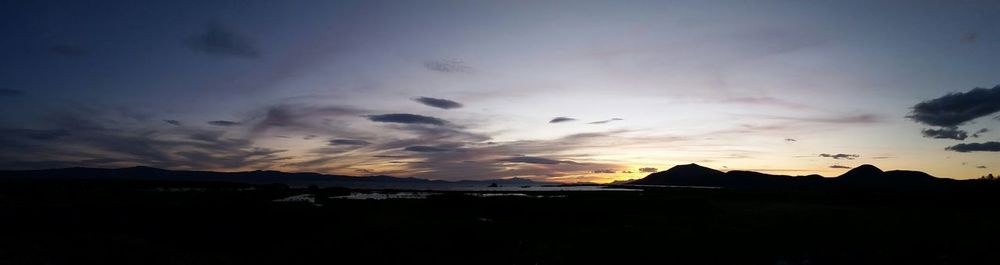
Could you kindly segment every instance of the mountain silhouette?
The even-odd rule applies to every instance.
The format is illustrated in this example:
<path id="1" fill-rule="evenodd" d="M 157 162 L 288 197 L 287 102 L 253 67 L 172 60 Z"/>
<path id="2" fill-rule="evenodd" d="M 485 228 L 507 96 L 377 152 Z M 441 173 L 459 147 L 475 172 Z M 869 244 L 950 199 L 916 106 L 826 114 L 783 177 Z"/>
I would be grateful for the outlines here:
<path id="1" fill-rule="evenodd" d="M 694 164 L 686 164 L 673 167 L 665 171 L 653 173 L 644 178 L 628 183 L 633 185 L 701 186 L 741 188 L 785 188 L 808 187 L 835 186 L 891 188 L 931 188 L 954 182 L 955 180 L 935 177 L 923 172 L 902 170 L 884 171 L 872 165 L 864 164 L 834 178 L 826 178 L 816 174 L 801 176 L 776 175 L 757 172 L 736 170 L 724 172 Z"/>

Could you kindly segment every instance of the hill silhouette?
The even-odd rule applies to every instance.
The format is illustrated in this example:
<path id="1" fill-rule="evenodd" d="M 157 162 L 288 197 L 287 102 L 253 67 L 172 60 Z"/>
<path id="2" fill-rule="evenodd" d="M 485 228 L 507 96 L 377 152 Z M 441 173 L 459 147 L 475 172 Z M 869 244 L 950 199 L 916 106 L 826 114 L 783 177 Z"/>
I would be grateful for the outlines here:
<path id="1" fill-rule="evenodd" d="M 0 179 L 7 180 L 36 180 L 40 181 L 81 180 L 171 181 L 198 182 L 221 182 L 259 184 L 281 183 L 295 185 L 349 186 L 366 185 L 385 185 L 398 184 L 427 186 L 457 184 L 470 185 L 488 185 L 494 183 L 503 186 L 540 185 L 552 183 L 534 181 L 522 178 L 454 181 L 434 180 L 410 177 L 398 177 L 382 175 L 366 176 L 357 176 L 335 175 L 315 173 L 296 173 L 266 170 L 230 172 L 171 170 L 142 166 L 115 169 L 79 167 L 37 170 L 0 170 Z"/>
<path id="2" fill-rule="evenodd" d="M 523 178 L 450 181 L 380 175 L 362 177 L 313 173 L 296 173 L 266 170 L 227 172 L 172 170 L 141 166 L 115 169 L 78 167 L 40 170 L 14 170 L 0 171 L 0 180 L 33 180 L 38 181 L 79 180 L 175 181 L 186 182 L 213 182 L 259 184 L 279 183 L 293 185 L 309 185 L 359 187 L 431 187 L 441 185 L 467 185 L 471 186 L 496 184 L 500 186 L 518 186 L 552 184 Z M 872 165 L 861 165 L 837 177 L 827 178 L 816 174 L 800 176 L 765 174 L 760 172 L 736 170 L 725 172 L 692 163 L 673 167 L 667 170 L 650 174 L 643 178 L 629 182 L 627 185 L 722 187 L 735 188 L 792 188 L 815 187 L 845 187 L 915 189 L 935 188 L 959 182 L 952 179 L 938 178 L 923 172 L 903 170 L 884 171 Z"/>
<path id="3" fill-rule="evenodd" d="M 726 182 L 725 173 L 717 170 L 705 167 L 693 163 L 685 165 L 678 165 L 664 171 L 653 173 L 644 178 L 632 182 L 632 184 L 647 185 L 668 185 L 691 186 L 715 186 Z"/>
<path id="4" fill-rule="evenodd" d="M 933 188 L 957 182 L 955 180 L 935 177 L 923 172 L 902 170 L 883 171 L 875 166 L 866 164 L 857 167 L 839 176 L 832 178 L 826 178 L 816 174 L 800 176 L 776 175 L 757 172 L 736 170 L 724 172 L 695 164 L 677 165 L 665 171 L 653 173 L 644 178 L 628 183 L 634 185 L 704 186 L 715 187 L 758 188 L 777 188 L 839 186 L 885 188 Z"/>
<path id="5" fill-rule="evenodd" d="M 900 170 L 884 171 L 872 165 L 865 164 L 852 169 L 838 177 L 831 179 L 836 183 L 842 185 L 861 186 L 887 188 L 891 187 L 902 188 L 928 188 L 947 184 L 956 180 L 935 177 L 923 172 L 918 171 Z"/>

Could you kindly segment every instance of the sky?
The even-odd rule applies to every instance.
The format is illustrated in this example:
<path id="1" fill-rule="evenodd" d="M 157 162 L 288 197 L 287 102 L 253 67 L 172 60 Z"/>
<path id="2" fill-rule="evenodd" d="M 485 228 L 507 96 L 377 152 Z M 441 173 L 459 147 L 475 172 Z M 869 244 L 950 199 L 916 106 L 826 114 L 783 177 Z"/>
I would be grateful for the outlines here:
<path id="1" fill-rule="evenodd" d="M 352 175 L 391 175 L 450 180 L 518 177 L 561 182 L 604 182 L 638 178 L 675 165 L 693 163 L 722 170 L 754 170 L 773 174 L 835 176 L 864 163 L 884 168 L 918 170 L 937 176 L 964 179 L 1000 172 L 1000 15 L 1000 2 L 981 1 L 426 1 L 0 1 L 0 169 L 151 166 L 171 169 L 236 171 L 260 169 Z"/>

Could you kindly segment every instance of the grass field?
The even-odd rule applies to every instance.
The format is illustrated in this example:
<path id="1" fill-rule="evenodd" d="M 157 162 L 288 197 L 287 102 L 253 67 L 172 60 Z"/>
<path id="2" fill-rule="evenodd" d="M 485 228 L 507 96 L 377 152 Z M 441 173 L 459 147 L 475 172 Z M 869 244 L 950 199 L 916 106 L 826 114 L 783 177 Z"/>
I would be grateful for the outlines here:
<path id="1" fill-rule="evenodd" d="M 423 199 L 379 200 L 318 200 L 322 207 L 306 203 L 276 203 L 271 200 L 300 193 L 319 192 L 322 199 L 346 190 L 259 189 L 251 191 L 220 189 L 183 192 L 159 192 L 125 189 L 36 188 L 6 185 L 0 198 L 0 264 L 353 264 L 376 263 L 405 264 L 574 264 L 589 263 L 622 264 L 647 263 L 662 264 L 1000 264 L 1000 214 L 990 191 L 903 193 L 831 190 L 777 191 L 670 189 L 635 192 L 550 192 L 531 195 L 559 195 L 545 198 L 505 197 L 473 197 L 457 191 Z"/>

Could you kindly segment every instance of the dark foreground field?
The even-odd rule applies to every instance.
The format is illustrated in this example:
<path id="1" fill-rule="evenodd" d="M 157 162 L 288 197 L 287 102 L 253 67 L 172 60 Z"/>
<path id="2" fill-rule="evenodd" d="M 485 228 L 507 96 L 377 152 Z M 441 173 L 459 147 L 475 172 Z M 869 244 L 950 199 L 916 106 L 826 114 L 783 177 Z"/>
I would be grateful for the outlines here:
<path id="1" fill-rule="evenodd" d="M 354 264 L 377 263 L 404 264 L 571 264 L 590 263 L 629 264 L 641 262 L 657 264 L 1000 264 L 1000 214 L 994 192 L 987 190 L 896 193 L 834 190 L 765 191 L 676 189 L 635 192 L 585 192 L 537 193 L 533 195 L 567 195 L 553 198 L 479 197 L 451 193 L 426 199 L 368 201 L 350 200 L 321 200 L 322 206 L 300 203 L 276 203 L 271 200 L 310 191 L 259 187 L 252 191 L 212 186 L 205 191 L 159 192 L 141 188 L 85 184 L 4 183 L 0 191 L 0 264 Z M 321 190 L 322 196 L 341 194 L 345 190 Z"/>

